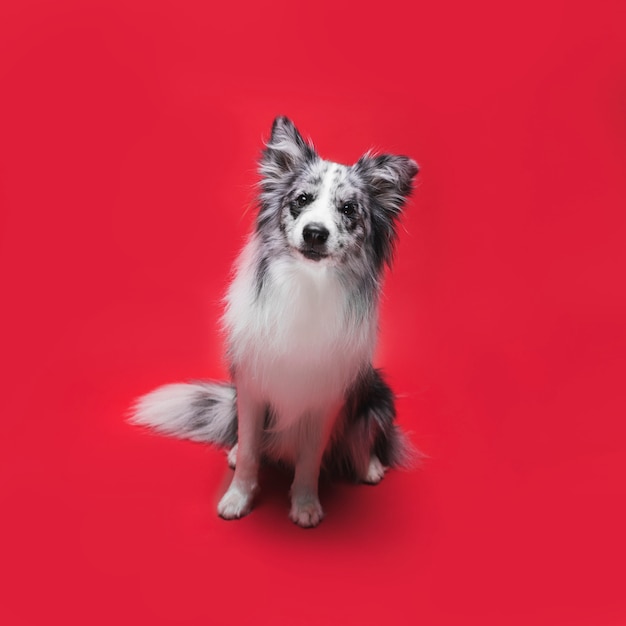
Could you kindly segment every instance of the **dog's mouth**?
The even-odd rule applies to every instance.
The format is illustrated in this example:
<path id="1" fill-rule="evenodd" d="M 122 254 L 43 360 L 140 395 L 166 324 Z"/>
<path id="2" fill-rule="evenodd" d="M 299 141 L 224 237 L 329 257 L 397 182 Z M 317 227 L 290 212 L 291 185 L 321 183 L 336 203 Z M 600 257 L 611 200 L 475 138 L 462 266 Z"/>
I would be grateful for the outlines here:
<path id="1" fill-rule="evenodd" d="M 299 252 L 306 258 L 310 260 L 317 261 L 327 258 L 330 256 L 328 253 L 317 250 L 309 247 L 299 248 Z"/>

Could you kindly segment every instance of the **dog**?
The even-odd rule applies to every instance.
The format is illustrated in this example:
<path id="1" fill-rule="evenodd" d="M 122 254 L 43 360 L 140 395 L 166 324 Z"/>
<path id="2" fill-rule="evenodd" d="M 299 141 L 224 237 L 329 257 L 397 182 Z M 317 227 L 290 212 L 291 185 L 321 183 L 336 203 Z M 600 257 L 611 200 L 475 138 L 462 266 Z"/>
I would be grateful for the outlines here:
<path id="1" fill-rule="evenodd" d="M 198 382 L 165 385 L 137 400 L 130 420 L 172 435 L 215 444 L 229 449 L 228 460 L 234 471 L 232 482 L 218 504 L 218 515 L 227 520 L 243 517 L 251 511 L 261 462 L 276 462 L 293 468 L 290 519 L 301 527 L 316 527 L 324 516 L 317 492 L 320 470 L 374 485 L 382 479 L 387 468 L 409 466 L 414 450 L 408 438 L 395 423 L 394 395 L 372 362 L 377 336 L 378 310 L 384 268 L 391 263 L 397 224 L 418 172 L 417 163 L 406 156 L 364 154 L 352 167 L 323 160 L 287 117 L 277 117 L 261 156 L 259 206 L 255 227 L 236 263 L 234 277 L 227 291 L 223 321 L 232 383 Z"/>

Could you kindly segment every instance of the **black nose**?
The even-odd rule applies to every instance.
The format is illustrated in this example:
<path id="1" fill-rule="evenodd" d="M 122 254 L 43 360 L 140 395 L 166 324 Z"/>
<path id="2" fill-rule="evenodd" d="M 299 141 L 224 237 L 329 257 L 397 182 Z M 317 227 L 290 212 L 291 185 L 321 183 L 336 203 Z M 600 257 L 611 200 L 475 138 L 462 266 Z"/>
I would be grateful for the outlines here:
<path id="1" fill-rule="evenodd" d="M 307 225 L 303 229 L 303 238 L 305 243 L 309 246 L 315 249 L 323 247 L 329 236 L 329 230 L 322 225 L 317 223 L 312 223 Z"/>

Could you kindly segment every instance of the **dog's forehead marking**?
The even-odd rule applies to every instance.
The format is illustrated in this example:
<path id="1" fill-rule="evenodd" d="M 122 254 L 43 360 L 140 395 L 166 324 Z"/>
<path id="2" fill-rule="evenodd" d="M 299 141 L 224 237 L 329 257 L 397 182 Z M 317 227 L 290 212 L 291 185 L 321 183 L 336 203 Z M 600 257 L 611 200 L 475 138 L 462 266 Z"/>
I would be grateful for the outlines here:
<path id="1" fill-rule="evenodd" d="M 329 201 L 333 191 L 337 184 L 340 165 L 333 163 L 329 163 L 328 168 L 322 181 L 320 192 L 320 199 L 324 199 L 325 201 Z"/>
<path id="2" fill-rule="evenodd" d="M 328 204 L 335 204 L 339 192 L 346 180 L 347 168 L 343 165 L 335 163 L 329 163 L 328 168 L 322 181 L 320 193 L 320 198 L 323 194 Z"/>

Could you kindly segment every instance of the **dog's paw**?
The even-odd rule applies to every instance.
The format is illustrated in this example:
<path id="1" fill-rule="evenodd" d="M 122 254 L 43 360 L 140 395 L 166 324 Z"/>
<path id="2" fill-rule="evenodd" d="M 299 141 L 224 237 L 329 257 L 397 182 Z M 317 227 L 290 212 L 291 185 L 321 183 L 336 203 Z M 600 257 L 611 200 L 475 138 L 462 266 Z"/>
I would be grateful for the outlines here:
<path id="1" fill-rule="evenodd" d="M 376 456 L 372 456 L 371 458 L 366 472 L 362 479 L 365 483 L 373 485 L 377 484 L 381 481 L 385 474 L 386 468 Z"/>
<path id="2" fill-rule="evenodd" d="M 227 454 L 227 459 L 228 465 L 230 469 L 235 470 L 236 466 L 237 452 L 238 448 L 238 444 L 235 444 L 230 450 Z"/>
<path id="3" fill-rule="evenodd" d="M 316 527 L 324 517 L 324 513 L 318 499 L 311 498 L 304 500 L 293 499 L 289 518 L 296 524 L 304 528 Z"/>
<path id="4" fill-rule="evenodd" d="M 220 501 L 217 508 L 218 515 L 224 519 L 229 520 L 241 518 L 251 512 L 253 500 L 253 490 L 243 491 L 238 487 L 231 485 Z"/>

